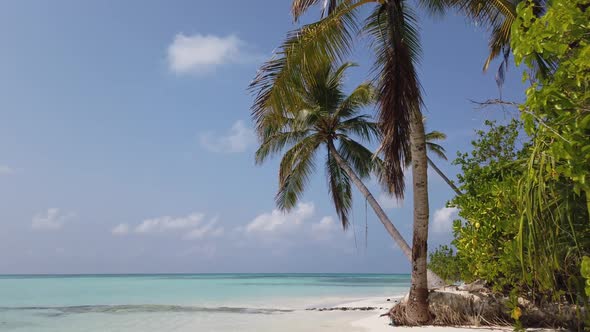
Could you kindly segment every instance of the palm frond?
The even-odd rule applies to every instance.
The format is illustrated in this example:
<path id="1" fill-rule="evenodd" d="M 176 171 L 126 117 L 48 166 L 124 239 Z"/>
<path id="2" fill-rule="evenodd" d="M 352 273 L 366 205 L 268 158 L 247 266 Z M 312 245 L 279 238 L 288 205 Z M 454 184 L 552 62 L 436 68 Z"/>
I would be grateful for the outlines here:
<path id="1" fill-rule="evenodd" d="M 484 64 L 483 71 L 487 70 L 492 61 L 499 56 L 502 55 L 501 61 L 496 74 L 496 81 L 499 86 L 502 86 L 504 82 L 506 72 L 508 68 L 508 64 L 511 53 L 510 42 L 510 33 L 513 20 L 505 19 L 500 25 L 493 27 L 489 44 L 489 50 L 490 52 Z"/>
<path id="2" fill-rule="evenodd" d="M 264 162 L 267 158 L 282 151 L 287 145 L 295 144 L 302 139 L 306 137 L 310 134 L 310 130 L 306 129 L 304 130 L 294 131 L 280 132 L 273 134 L 263 141 L 258 149 L 255 154 L 255 160 L 256 164 L 260 164 Z"/>
<path id="3" fill-rule="evenodd" d="M 493 27 L 501 24 L 506 19 L 513 22 L 516 17 L 516 6 L 521 0 L 446 0 L 448 5 L 457 9 L 476 22 Z"/>
<path id="4" fill-rule="evenodd" d="M 371 118 L 367 115 L 360 115 L 341 122 L 338 126 L 337 132 L 347 135 L 353 133 L 366 142 L 372 142 L 376 138 L 380 137 L 380 132 L 378 126 L 375 122 L 371 121 Z"/>
<path id="5" fill-rule="evenodd" d="M 345 96 L 343 92 L 343 78 L 346 70 L 351 67 L 356 66 L 356 64 L 348 62 L 342 64 L 338 66 L 333 62 L 329 61 L 317 68 L 306 67 L 302 69 L 301 75 L 304 77 L 302 90 L 302 97 L 311 105 L 316 106 L 327 114 L 338 108 Z"/>
<path id="6" fill-rule="evenodd" d="M 433 142 L 438 140 L 439 141 L 444 140 L 448 137 L 445 133 L 438 131 L 432 131 L 425 134 L 426 146 L 427 150 L 433 153 L 443 160 L 448 160 L 446 156 L 444 147 L 440 145 Z"/>
<path id="7" fill-rule="evenodd" d="M 425 138 L 427 142 L 430 142 L 436 140 L 445 140 L 447 137 L 447 135 L 439 131 L 432 131 L 430 132 L 425 134 Z"/>
<path id="8" fill-rule="evenodd" d="M 281 161 L 279 169 L 279 190 L 275 197 L 275 201 L 278 208 L 287 211 L 295 207 L 305 188 L 311 175 L 315 169 L 314 157 L 318 147 L 321 142 L 316 135 L 312 135 L 302 140 L 287 151 Z"/>
<path id="9" fill-rule="evenodd" d="M 383 156 L 385 167 L 384 179 L 390 192 L 399 198 L 403 197 L 405 184 L 404 177 L 404 169 L 406 160 L 410 159 L 410 120 L 412 116 L 418 116 L 422 104 L 421 89 L 415 68 L 420 56 L 420 48 L 415 18 L 412 9 L 402 0 L 387 1 L 376 8 L 366 22 L 365 29 L 373 38 L 373 47 L 377 56 L 374 72 L 378 83 L 378 120 L 382 134 L 382 141 L 379 151 Z"/>
<path id="10" fill-rule="evenodd" d="M 516 8 L 518 4 L 525 0 L 446 0 L 448 7 L 454 7 L 478 24 L 489 28 L 491 34 L 489 44 L 489 54 L 484 63 L 483 70 L 487 71 L 493 60 L 501 56 L 502 58 L 496 76 L 496 80 L 499 86 L 503 85 L 505 74 L 508 68 L 509 57 L 511 53 L 510 40 L 510 31 L 512 26 L 516 19 Z M 539 55 L 534 63 L 535 73 L 542 77 L 548 73 L 554 66 L 554 64 L 547 62 Z M 546 0 L 529 0 L 533 8 L 533 13 L 537 16 L 543 15 L 550 1 Z"/>
<path id="11" fill-rule="evenodd" d="M 445 140 L 447 137 L 447 135 L 441 132 L 437 131 L 432 131 L 425 134 L 426 146 L 427 150 L 435 154 L 442 159 L 448 160 L 445 153 L 445 149 L 440 145 L 432 142 L 438 140 Z M 410 159 L 406 159 L 405 164 L 406 168 L 410 166 L 412 162 L 411 157 Z M 423 120 L 425 121 L 425 117 Z"/>
<path id="12" fill-rule="evenodd" d="M 338 215 L 344 230 L 348 229 L 349 223 L 348 217 L 352 204 L 352 191 L 349 177 L 343 169 L 339 165 L 329 152 L 326 161 L 326 172 L 330 194 L 334 204 L 335 209 Z"/>
<path id="13" fill-rule="evenodd" d="M 343 100 L 336 111 L 335 115 L 343 119 L 349 118 L 355 115 L 361 108 L 366 107 L 373 104 L 376 100 L 376 92 L 374 86 L 370 83 L 363 83 L 355 88 L 350 94 L 350 95 Z"/>
<path id="14" fill-rule="evenodd" d="M 338 139 L 340 144 L 338 148 L 338 152 L 342 157 L 345 160 L 361 179 L 365 178 L 371 175 L 376 166 L 374 165 L 373 153 L 361 144 L 345 136 L 339 136 Z"/>
<path id="15" fill-rule="evenodd" d="M 496 75 L 496 80 L 499 86 L 503 84 L 506 70 L 507 71 L 510 52 L 510 33 L 511 27 L 516 18 L 516 6 L 521 0 L 446 0 L 448 5 L 457 9 L 478 24 L 486 26 L 490 29 L 491 33 L 489 44 L 489 54 L 484 63 L 483 70 L 487 71 L 492 61 L 502 54 L 503 56 Z"/>
<path id="16" fill-rule="evenodd" d="M 344 3 L 337 7 L 331 15 L 315 23 L 306 25 L 301 28 L 288 33 L 286 40 L 281 46 L 272 59 L 263 64 L 254 79 L 249 86 L 249 90 L 256 96 L 250 110 L 258 132 L 263 131 L 266 125 L 265 120 L 272 116 L 268 114 L 287 112 L 300 103 L 300 99 L 295 91 L 301 90 L 301 72 L 303 68 L 319 68 L 327 61 L 342 60 L 351 51 L 354 38 L 359 30 L 356 21 L 356 9 Z"/>
<path id="17" fill-rule="evenodd" d="M 418 5 L 422 8 L 428 13 L 433 16 L 438 16 L 443 14 L 447 8 L 448 6 L 447 1 L 449 0 L 418 0 Z"/>
<path id="18" fill-rule="evenodd" d="M 334 70 L 330 70 L 327 76 L 328 78 L 326 86 L 330 89 L 339 90 L 342 95 L 343 80 L 345 75 L 346 70 L 353 67 L 357 67 L 358 64 L 351 62 L 345 62 L 339 66 Z"/>
<path id="19" fill-rule="evenodd" d="M 339 1 L 336 0 L 293 0 L 291 11 L 293 16 L 294 20 L 297 21 L 303 13 L 304 13 L 311 7 L 318 4 L 322 1 L 323 2 L 321 16 L 324 17 L 330 15 L 336 8 Z"/>
<path id="20" fill-rule="evenodd" d="M 435 143 L 430 142 L 426 142 L 426 146 L 427 150 L 435 154 L 440 158 L 444 160 L 448 160 L 445 153 L 446 152 L 444 148 L 440 145 Z"/>

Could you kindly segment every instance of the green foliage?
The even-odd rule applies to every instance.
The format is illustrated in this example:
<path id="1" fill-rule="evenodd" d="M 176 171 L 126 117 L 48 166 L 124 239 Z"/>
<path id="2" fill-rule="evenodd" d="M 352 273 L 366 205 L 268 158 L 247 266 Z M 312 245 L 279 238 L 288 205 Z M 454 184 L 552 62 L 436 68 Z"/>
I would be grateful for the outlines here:
<path id="1" fill-rule="evenodd" d="M 512 28 L 512 45 L 516 62 L 532 68 L 532 63 L 540 57 L 546 62 L 554 65 L 554 70 L 546 75 L 532 78 L 532 86 L 527 90 L 525 103 L 520 107 L 525 130 L 532 138 L 531 150 L 527 160 L 527 173 L 520 185 L 520 218 L 518 242 L 523 271 L 534 289 L 548 292 L 554 289 L 566 290 L 566 294 L 575 291 L 581 298 L 584 294 L 580 274 L 580 265 L 583 257 L 590 249 L 590 12 L 588 0 L 555 0 L 543 16 L 537 17 L 530 2 L 521 3 L 517 9 L 518 17 Z M 525 79 L 529 76 L 525 71 Z"/>
<path id="2" fill-rule="evenodd" d="M 590 252 L 589 188 L 590 180 L 590 7 L 587 1 L 554 0 L 544 15 L 540 16 L 530 1 L 523 1 L 517 8 L 518 16 L 512 28 L 511 44 L 517 63 L 523 63 L 533 72 L 540 60 L 551 65 L 552 71 L 539 76 L 524 74 L 533 81 L 526 95 L 526 102 L 521 106 L 522 124 L 515 120 L 502 127 L 488 121 L 488 132 L 479 131 L 471 152 L 460 154 L 454 163 L 461 167 L 462 173 L 458 177 L 461 189 L 464 193 L 451 201 L 451 205 L 459 207 L 461 219 L 454 222 L 456 258 L 464 268 L 460 276 L 465 282 L 483 278 L 497 291 L 505 293 L 515 292 L 535 300 L 582 302 L 587 301 L 581 272 L 583 256 Z M 520 136 L 525 142 L 520 146 L 516 145 Z"/>
<path id="3" fill-rule="evenodd" d="M 482 279 L 489 281 L 498 292 L 522 283 L 520 264 L 518 260 L 518 248 L 514 240 L 519 232 L 518 225 L 519 216 L 516 197 L 518 197 L 518 182 L 524 172 L 522 156 L 525 152 L 517 149 L 516 144 L 520 126 L 519 121 L 513 120 L 509 125 L 499 126 L 487 120 L 488 131 L 477 131 L 478 138 L 472 142 L 473 150 L 469 153 L 461 153 L 453 163 L 461 167 L 462 173 L 458 177 L 463 194 L 452 200 L 451 205 L 460 208 L 459 216 L 465 221 L 457 220 L 454 224 L 455 239 L 453 243 L 458 251 L 458 258 L 463 266 L 461 278 L 467 282 Z"/>
<path id="4" fill-rule="evenodd" d="M 587 0 L 554 0 L 541 17 L 529 1 L 523 1 L 518 7 L 518 17 L 512 27 L 511 44 L 517 63 L 524 64 L 534 74 L 540 60 L 552 70 L 541 75 L 530 75 L 528 71 L 524 77 L 532 82 L 526 93 L 526 102 L 520 106 L 522 122 L 515 120 L 503 127 L 487 121 L 488 131 L 478 131 L 478 138 L 472 142 L 473 152 L 459 154 L 454 163 L 460 166 L 462 173 L 458 177 L 462 194 L 454 198 L 449 205 L 459 207 L 461 220 L 454 221 L 454 245 L 458 253 L 453 257 L 450 251 L 440 250 L 433 254 L 436 262 L 453 262 L 461 267 L 461 279 L 467 282 L 483 278 L 496 291 L 510 296 L 514 303 L 511 314 L 518 327 L 519 311 L 516 298 L 525 297 L 538 303 L 554 301 L 587 304 L 590 290 L 590 244 L 590 4 Z M 445 274 L 445 264 L 436 263 L 438 274 Z M 448 274 L 456 268 L 449 264 Z"/>
<path id="5" fill-rule="evenodd" d="M 526 92 L 527 99 L 521 108 L 526 131 L 535 138 L 536 151 L 534 158 L 541 154 L 545 154 L 547 165 L 540 176 L 555 178 L 562 176 L 573 181 L 575 194 L 581 194 L 590 192 L 590 9 L 587 0 L 555 0 L 546 14 L 539 18 L 534 15 L 534 9 L 529 2 L 523 2 L 518 7 L 518 20 L 514 23 L 512 31 L 512 46 L 517 64 L 523 63 L 530 68 L 540 53 L 545 62 L 557 64 L 555 69 L 550 75 L 537 79 Z"/>
<path id="6" fill-rule="evenodd" d="M 506 304 L 510 317 L 514 320 L 514 327 L 513 331 L 526 331 L 523 327 L 522 321 L 520 319 L 522 316 L 522 310 L 519 305 L 518 300 L 519 295 L 516 287 L 509 292 L 508 300 Z"/>
<path id="7" fill-rule="evenodd" d="M 429 269 L 435 273 L 449 284 L 452 284 L 462 280 L 461 277 L 464 267 L 461 262 L 454 253 L 452 248 L 445 245 L 438 248 L 430 255 L 428 265 Z"/>
<path id="8" fill-rule="evenodd" d="M 473 152 L 459 154 L 454 163 L 461 167 L 462 174 L 458 176 L 461 190 L 465 193 L 453 199 L 450 204 L 459 208 L 461 220 L 456 220 L 454 224 L 455 237 L 453 244 L 457 249 L 456 259 L 462 267 L 460 279 L 469 282 L 479 279 L 486 280 L 495 291 L 505 293 L 516 291 L 521 295 L 537 299 L 577 301 L 586 297 L 580 294 L 580 262 L 582 253 L 587 253 L 590 248 L 588 232 L 588 218 L 583 197 L 574 193 L 572 181 L 563 177 L 551 178 L 541 183 L 544 189 L 540 196 L 532 198 L 535 209 L 535 213 L 529 213 L 531 196 L 523 193 L 523 188 L 528 188 L 530 175 L 536 172 L 537 164 L 531 165 L 530 160 L 535 156 L 536 142 L 520 135 L 522 126 L 519 121 L 513 120 L 507 125 L 500 126 L 487 121 L 488 131 L 479 131 L 477 139 L 472 142 Z M 519 137 L 526 142 L 522 146 L 518 146 Z"/>
<path id="9" fill-rule="evenodd" d="M 585 284 L 585 292 L 587 296 L 590 296 L 590 257 L 586 256 L 584 256 L 582 260 L 581 269 L 581 275 L 586 279 Z"/>

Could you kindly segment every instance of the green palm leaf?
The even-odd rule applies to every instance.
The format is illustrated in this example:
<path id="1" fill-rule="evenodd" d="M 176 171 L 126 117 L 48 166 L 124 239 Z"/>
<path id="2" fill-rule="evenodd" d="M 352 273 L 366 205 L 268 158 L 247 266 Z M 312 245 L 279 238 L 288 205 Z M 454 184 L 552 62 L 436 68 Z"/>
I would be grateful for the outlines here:
<path id="1" fill-rule="evenodd" d="M 430 132 L 425 134 L 425 136 L 426 140 L 431 142 L 437 140 L 443 140 L 447 139 L 447 135 L 441 132 L 437 131 L 432 131 Z"/>
<path id="2" fill-rule="evenodd" d="M 321 142 L 316 135 L 312 135 L 305 138 L 288 150 L 281 161 L 279 171 L 279 189 L 275 199 L 278 208 L 282 210 L 290 210 L 296 205 L 310 179 L 311 174 L 315 171 L 315 166 L 314 159 L 317 149 Z"/>
<path id="3" fill-rule="evenodd" d="M 510 31 L 512 26 L 516 19 L 516 7 L 522 0 L 446 0 L 448 6 L 457 9 L 478 24 L 481 24 L 488 27 L 491 33 L 489 44 L 489 54 L 483 66 L 484 71 L 488 70 L 489 66 L 493 60 L 500 56 L 503 57 L 498 70 L 497 76 L 497 80 L 500 85 L 504 82 L 504 74 L 507 69 L 508 61 L 510 54 Z M 548 63 L 539 57 L 535 64 L 536 74 L 543 76 L 553 68 L 554 64 Z M 535 5 L 535 14 L 541 15 L 546 7 L 548 2 L 547 0 L 531 0 Z"/>
<path id="4" fill-rule="evenodd" d="M 348 215 L 352 205 L 352 191 L 349 177 L 346 173 L 338 164 L 330 154 L 328 154 L 326 160 L 326 173 L 328 180 L 329 189 L 335 209 L 341 222 L 343 229 L 347 229 L 349 225 Z"/>
<path id="5" fill-rule="evenodd" d="M 447 160 L 447 158 L 445 152 L 446 152 L 444 148 L 440 145 L 433 142 L 433 141 L 440 140 L 445 140 L 447 137 L 447 135 L 441 132 L 437 131 L 433 131 L 425 134 L 426 142 L 426 146 L 427 150 L 433 153 L 443 160 Z"/>
<path id="6" fill-rule="evenodd" d="M 342 1 L 332 0 L 294 0 L 292 4 L 292 8 L 291 10 L 293 16 L 296 22 L 301 15 L 311 7 L 318 4 L 321 1 L 323 2 L 322 11 L 322 17 L 326 16 L 332 13 L 337 7 L 337 3 Z"/>
<path id="7" fill-rule="evenodd" d="M 348 133 L 352 133 L 354 134 L 366 142 L 370 142 L 374 139 L 380 137 L 378 126 L 375 122 L 370 121 L 370 117 L 366 115 L 360 115 L 344 121 L 340 124 L 338 128 L 339 132 Z"/>
<path id="8" fill-rule="evenodd" d="M 335 115 L 344 119 L 351 117 L 357 114 L 358 110 L 364 107 L 367 107 L 374 104 L 376 100 L 376 92 L 372 84 L 368 83 L 365 83 L 360 85 L 347 97 L 343 100 L 336 111 Z"/>
<path id="9" fill-rule="evenodd" d="M 295 107 L 301 102 L 297 92 L 300 88 L 302 83 L 300 79 L 302 70 L 313 70 L 317 68 L 325 68 L 325 62 L 336 59 L 341 60 L 351 51 L 353 39 L 358 31 L 357 21 L 355 16 L 356 10 L 346 4 L 341 4 L 335 9 L 333 14 L 315 23 L 307 25 L 288 34 L 287 38 L 273 58 L 262 66 L 249 86 L 250 91 L 256 92 L 254 104 L 251 109 L 256 126 L 259 131 L 264 130 L 268 112 L 286 112 Z"/>
<path id="10" fill-rule="evenodd" d="M 260 164 L 264 162 L 268 157 L 281 151 L 288 145 L 297 143 L 300 140 L 306 137 L 310 134 L 310 130 L 299 130 L 301 131 L 296 131 L 280 132 L 272 135 L 263 141 L 259 148 L 256 152 L 255 157 L 256 164 Z"/>
<path id="11" fill-rule="evenodd" d="M 345 136 L 339 136 L 340 145 L 338 151 L 344 160 L 351 166 L 358 176 L 362 179 L 367 177 L 371 174 L 375 167 L 373 157 L 373 153 L 365 147 L 357 142 Z"/>
<path id="12" fill-rule="evenodd" d="M 446 154 L 445 153 L 445 149 L 440 145 L 435 143 L 427 142 L 426 145 L 428 151 L 433 153 L 443 160 L 447 160 Z"/>

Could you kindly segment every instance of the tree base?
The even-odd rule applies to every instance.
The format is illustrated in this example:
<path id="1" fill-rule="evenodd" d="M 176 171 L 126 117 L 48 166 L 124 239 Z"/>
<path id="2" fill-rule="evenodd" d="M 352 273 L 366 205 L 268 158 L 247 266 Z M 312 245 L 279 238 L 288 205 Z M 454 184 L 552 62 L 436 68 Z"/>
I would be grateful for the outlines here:
<path id="1" fill-rule="evenodd" d="M 492 293 L 484 287 L 472 284 L 461 287 L 449 286 L 436 290 L 430 291 L 428 300 L 431 319 L 428 325 L 447 326 L 514 326 L 518 323 L 512 317 L 513 310 L 507 297 Z M 584 326 L 583 318 L 586 312 L 585 308 L 576 305 L 552 303 L 540 307 L 522 298 L 518 298 L 518 304 L 521 314 L 518 324 L 524 327 L 547 328 L 563 328 L 575 330 L 583 330 Z M 408 302 L 408 295 L 402 301 L 391 308 L 386 315 L 390 317 L 392 324 L 396 326 L 415 326 L 416 323 L 408 320 L 406 310 Z"/>

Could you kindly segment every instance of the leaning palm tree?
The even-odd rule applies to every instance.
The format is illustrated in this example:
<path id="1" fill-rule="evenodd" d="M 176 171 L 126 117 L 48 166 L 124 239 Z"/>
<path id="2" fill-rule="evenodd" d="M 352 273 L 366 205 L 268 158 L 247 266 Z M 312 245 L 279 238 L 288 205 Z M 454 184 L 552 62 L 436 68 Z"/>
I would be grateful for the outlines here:
<path id="1" fill-rule="evenodd" d="M 352 206 L 351 181 L 367 200 L 386 229 L 411 262 L 411 249 L 365 185 L 362 180 L 372 174 L 382 176 L 383 162 L 355 138 L 368 143 L 380 136 L 378 126 L 366 115 L 358 114 L 362 108 L 374 103 L 374 88 L 369 84 L 361 84 L 348 96 L 344 95 L 342 82 L 345 72 L 352 64 L 348 62 L 337 67 L 331 62 L 326 62 L 316 69 L 306 68 L 301 71 L 299 76 L 292 81 L 293 103 L 280 112 L 269 112 L 267 116 L 258 118 L 258 128 L 261 144 L 256 153 L 256 161 L 259 165 L 268 158 L 285 150 L 280 164 L 279 175 L 279 188 L 276 198 L 276 205 L 283 210 L 290 210 L 295 206 L 305 189 L 310 176 L 315 169 L 315 158 L 325 147 L 325 169 L 333 204 L 344 229 L 349 226 L 349 213 Z M 429 280 L 442 285 L 442 280 L 430 271 Z"/>
<path id="2" fill-rule="evenodd" d="M 292 13 L 296 20 L 313 5 L 324 2 L 323 19 L 291 32 L 273 59 L 265 63 L 250 86 L 257 94 L 252 109 L 254 118 L 260 129 L 260 119 L 283 109 L 285 105 L 290 105 L 297 96 L 291 83 L 292 77 L 305 67 L 314 67 L 326 59 L 344 61 L 351 51 L 356 36 L 362 35 L 369 38 L 375 54 L 374 79 L 377 85 L 378 125 L 382 133 L 379 151 L 383 156 L 383 181 L 390 192 L 402 199 L 404 192 L 404 168 L 406 160 L 412 159 L 414 210 L 412 252 L 412 283 L 406 310 L 406 318 L 412 324 L 422 324 L 429 321 L 427 271 L 426 267 L 429 211 L 427 184 L 427 163 L 425 135 L 421 112 L 422 103 L 420 83 L 417 76 L 416 67 L 420 52 L 420 43 L 417 32 L 417 21 L 408 0 L 293 0 Z M 443 11 L 453 0 L 416 0 L 417 4 L 434 13 Z M 455 4 L 465 10 L 472 8 L 464 4 L 480 2 L 484 0 L 457 0 Z M 510 0 L 495 0 L 490 2 L 495 8 L 482 14 L 497 12 L 502 4 Z M 364 20 L 359 19 L 360 7 L 371 6 L 369 16 Z"/>

